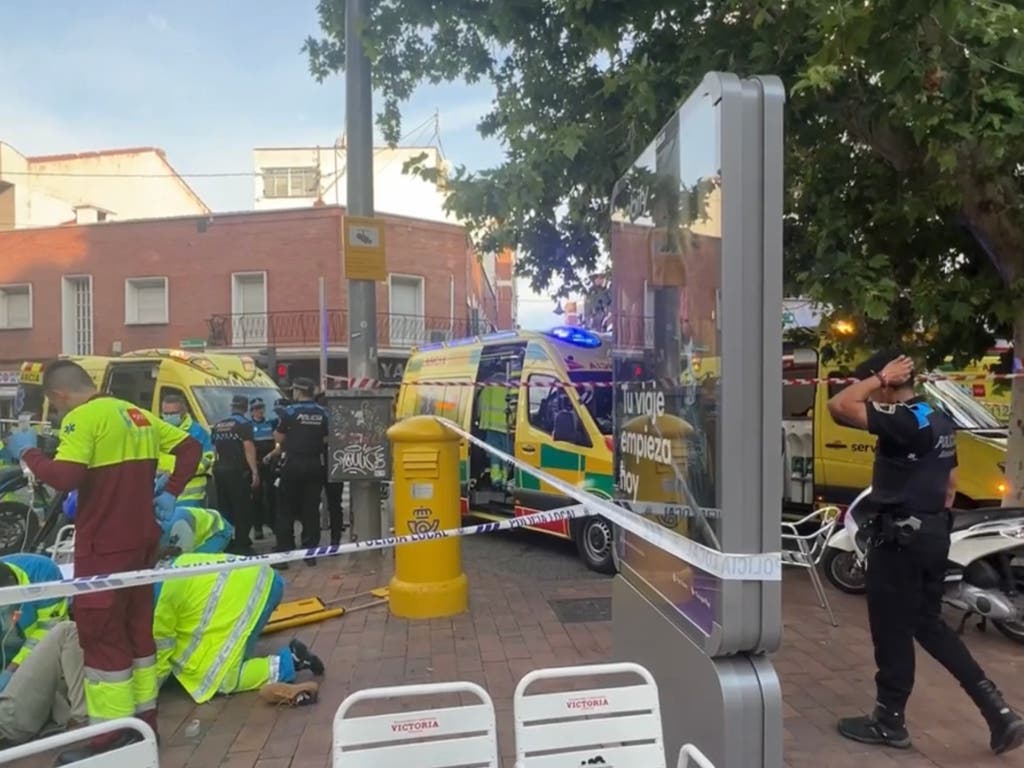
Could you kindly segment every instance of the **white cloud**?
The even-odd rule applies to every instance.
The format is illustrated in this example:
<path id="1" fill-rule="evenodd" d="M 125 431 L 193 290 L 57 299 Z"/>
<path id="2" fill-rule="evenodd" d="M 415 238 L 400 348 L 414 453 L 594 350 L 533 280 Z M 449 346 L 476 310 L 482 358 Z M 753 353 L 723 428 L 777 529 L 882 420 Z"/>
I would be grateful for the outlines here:
<path id="1" fill-rule="evenodd" d="M 162 32 L 169 30 L 169 24 L 167 18 L 159 14 L 149 13 L 146 18 L 148 23 L 154 28 Z"/>

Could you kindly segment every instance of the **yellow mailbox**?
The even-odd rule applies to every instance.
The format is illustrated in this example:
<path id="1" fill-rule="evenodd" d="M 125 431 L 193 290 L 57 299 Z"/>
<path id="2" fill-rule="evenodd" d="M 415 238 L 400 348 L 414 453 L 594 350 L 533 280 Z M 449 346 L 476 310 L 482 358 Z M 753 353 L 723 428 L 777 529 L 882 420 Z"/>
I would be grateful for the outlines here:
<path id="1" fill-rule="evenodd" d="M 387 433 L 393 447 L 393 486 L 396 535 L 420 535 L 424 540 L 396 546 L 395 573 L 390 583 L 389 605 L 392 615 L 413 619 L 440 618 L 468 610 L 468 580 L 462 570 L 460 538 L 442 538 L 438 532 L 460 527 L 460 465 L 459 436 L 444 428 L 434 417 L 414 416 L 391 426 Z"/>

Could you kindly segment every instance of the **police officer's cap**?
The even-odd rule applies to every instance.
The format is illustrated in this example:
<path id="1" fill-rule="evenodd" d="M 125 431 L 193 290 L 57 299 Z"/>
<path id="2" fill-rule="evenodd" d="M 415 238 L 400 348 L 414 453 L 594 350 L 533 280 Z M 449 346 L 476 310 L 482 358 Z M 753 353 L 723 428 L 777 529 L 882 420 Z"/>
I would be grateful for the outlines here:
<path id="1" fill-rule="evenodd" d="M 852 373 L 852 377 L 862 381 L 882 371 L 886 365 L 900 357 L 903 353 L 897 350 L 889 349 L 885 349 L 876 352 L 860 364 Z"/>
<path id="2" fill-rule="evenodd" d="M 249 406 L 252 409 L 265 408 L 265 403 L 263 399 L 259 397 L 250 399 Z"/>
<path id="3" fill-rule="evenodd" d="M 316 386 L 312 379 L 303 377 L 299 377 L 293 380 L 292 385 L 292 389 L 308 394 L 312 394 L 315 392 Z"/>
<path id="4" fill-rule="evenodd" d="M 249 407 L 249 399 L 244 395 L 233 395 L 231 402 L 231 407 L 236 410 L 247 410 Z"/>

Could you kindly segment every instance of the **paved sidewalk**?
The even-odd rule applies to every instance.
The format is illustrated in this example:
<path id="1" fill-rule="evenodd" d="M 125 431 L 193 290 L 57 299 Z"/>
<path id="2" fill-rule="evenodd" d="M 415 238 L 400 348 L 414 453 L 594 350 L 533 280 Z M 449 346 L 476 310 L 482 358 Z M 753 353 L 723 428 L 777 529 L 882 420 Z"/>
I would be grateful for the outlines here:
<path id="1" fill-rule="evenodd" d="M 610 621 L 561 623 L 550 605 L 551 600 L 610 596 L 611 580 L 584 570 L 570 546 L 526 532 L 465 539 L 464 559 L 471 586 L 471 613 L 450 619 L 414 623 L 391 618 L 384 605 L 296 631 L 328 664 L 317 706 L 299 709 L 274 709 L 249 693 L 196 706 L 178 689 L 161 695 L 161 768 L 323 768 L 330 766 L 331 720 L 342 699 L 353 690 L 380 685 L 465 679 L 483 685 L 494 699 L 498 717 L 500 749 L 506 768 L 512 768 L 512 695 L 516 681 L 533 668 L 608 660 L 611 652 Z M 987 730 L 969 700 L 932 660 L 919 652 L 918 682 L 908 715 L 916 749 L 904 753 L 867 748 L 842 740 L 835 732 L 836 717 L 862 711 L 873 702 L 873 667 L 863 599 L 829 591 L 841 626 L 833 629 L 814 600 L 806 572 L 790 571 L 784 584 L 785 632 L 783 649 L 773 660 L 782 679 L 785 702 L 786 764 L 789 768 L 891 767 L 950 768 L 1022 765 L 1022 756 L 995 758 L 987 752 Z M 286 600 L 316 595 L 327 601 L 386 585 L 392 570 L 389 554 L 376 562 L 333 559 L 311 568 L 300 563 L 289 570 Z M 985 635 L 969 629 L 969 645 L 1015 706 L 1024 710 L 1024 696 L 1013 685 L 1024 678 L 1024 650 L 992 631 Z M 183 733 L 193 718 L 201 722 L 200 736 L 189 740 Z M 291 635 L 264 638 L 267 649 Z M 47 760 L 20 763 L 26 768 L 51 764 Z"/>

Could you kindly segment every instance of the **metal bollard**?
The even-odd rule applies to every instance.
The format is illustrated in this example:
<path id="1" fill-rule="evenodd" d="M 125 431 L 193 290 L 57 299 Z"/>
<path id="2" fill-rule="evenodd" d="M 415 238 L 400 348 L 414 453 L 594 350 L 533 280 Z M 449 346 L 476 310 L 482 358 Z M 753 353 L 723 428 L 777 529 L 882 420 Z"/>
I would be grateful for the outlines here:
<path id="1" fill-rule="evenodd" d="M 390 583 L 389 607 L 394 616 L 413 619 L 439 618 L 457 614 L 468 610 L 468 580 L 462 570 L 460 538 L 440 538 L 431 542 L 429 534 L 460 526 L 460 438 L 430 416 L 414 416 L 389 427 L 387 434 L 393 446 L 393 500 L 395 535 L 422 534 L 424 541 L 396 546 L 395 552 L 395 573 Z"/>

